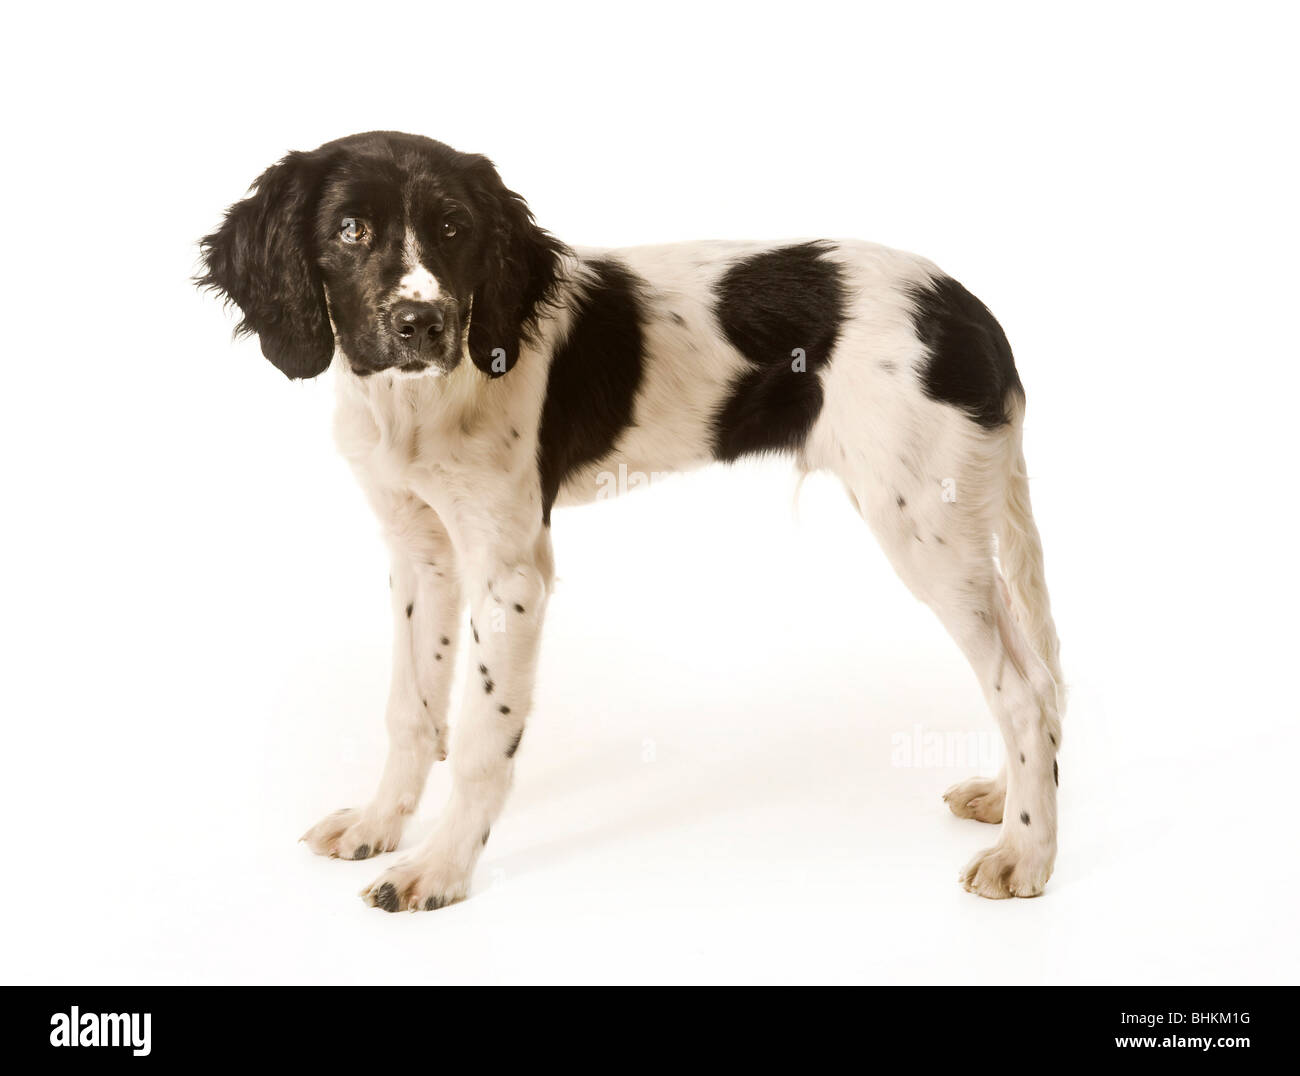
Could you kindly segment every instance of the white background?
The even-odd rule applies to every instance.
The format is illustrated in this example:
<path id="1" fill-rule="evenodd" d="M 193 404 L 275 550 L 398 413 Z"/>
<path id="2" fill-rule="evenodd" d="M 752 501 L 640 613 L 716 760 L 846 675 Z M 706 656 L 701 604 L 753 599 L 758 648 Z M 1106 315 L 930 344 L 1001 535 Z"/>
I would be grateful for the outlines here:
<path id="1" fill-rule="evenodd" d="M 1271 982 L 1297 979 L 1295 645 L 1297 316 L 1296 30 L 1284 5 L 1090 5 L 1070 15 L 1044 5 L 595 5 L 585 10 L 547 2 L 510 9 L 471 4 L 120 6 L 12 12 L 6 42 L 3 291 L 3 883 L 0 887 L 0 977 L 27 982 L 852 981 L 922 982 Z M 331 384 L 289 384 L 247 340 L 231 344 L 232 316 L 190 286 L 198 239 L 263 168 L 288 150 L 373 127 L 417 131 L 492 157 L 548 228 L 569 242 L 610 245 L 706 237 L 862 236 L 930 255 L 989 303 L 1009 332 L 1028 392 L 1027 452 L 1072 697 L 1061 761 L 1061 855 L 1045 897 L 990 903 L 962 892 L 957 871 L 996 831 L 947 814 L 941 791 L 996 760 L 906 758 L 908 743 L 997 743 L 973 677 L 930 613 L 910 598 L 833 482 L 813 477 L 799 496 L 784 464 L 720 468 L 555 518 L 558 582 L 515 792 L 483 856 L 469 901 L 434 914 L 385 916 L 355 896 L 386 862 L 325 862 L 294 841 L 320 815 L 368 798 L 382 760 L 388 636 L 387 566 L 376 526 L 330 440 Z M 441 766 L 405 846 L 426 831 L 447 790 Z"/>

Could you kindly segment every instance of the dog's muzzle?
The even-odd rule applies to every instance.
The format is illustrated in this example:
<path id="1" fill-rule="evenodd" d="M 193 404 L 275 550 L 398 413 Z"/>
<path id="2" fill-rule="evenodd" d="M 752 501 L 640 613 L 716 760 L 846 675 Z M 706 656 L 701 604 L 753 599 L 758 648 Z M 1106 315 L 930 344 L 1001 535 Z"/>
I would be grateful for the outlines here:
<path id="1" fill-rule="evenodd" d="M 459 363 L 460 357 L 456 327 L 456 317 L 441 304 L 414 300 L 400 300 L 391 307 L 388 315 L 389 329 L 393 343 L 392 355 L 396 368 L 408 374 L 416 374 L 434 367 L 448 373 Z"/>

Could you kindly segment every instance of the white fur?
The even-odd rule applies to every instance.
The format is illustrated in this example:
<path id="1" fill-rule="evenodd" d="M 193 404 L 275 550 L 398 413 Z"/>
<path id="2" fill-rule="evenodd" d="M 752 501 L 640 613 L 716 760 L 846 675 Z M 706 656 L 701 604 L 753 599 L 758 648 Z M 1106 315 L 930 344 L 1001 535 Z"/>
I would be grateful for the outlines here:
<path id="1" fill-rule="evenodd" d="M 684 471 L 711 461 L 711 419 L 746 362 L 719 332 L 712 311 L 714 284 L 732 259 L 776 246 L 768 243 L 699 243 L 578 253 L 565 263 L 560 298 L 509 375 L 490 381 L 466 359 L 447 377 L 402 380 L 383 374 L 358 379 L 336 355 L 337 440 L 381 520 L 392 554 L 395 648 L 388 714 L 390 756 L 374 800 L 364 809 L 330 816 L 305 836 L 315 851 L 347 857 L 393 848 L 418 800 L 432 762 L 447 756 L 447 708 L 461 612 L 467 606 L 479 642 L 471 642 L 470 676 L 450 752 L 454 790 L 431 836 L 405 860 L 389 868 L 364 892 L 371 902 L 434 908 L 467 895 L 472 868 L 510 786 L 514 760 L 506 757 L 529 712 L 539 636 L 553 572 L 549 529 L 542 525 L 536 443 L 550 357 L 569 329 L 573 296 L 589 282 L 589 259 L 612 252 L 644 281 L 646 364 L 632 422 L 609 453 L 567 477 L 557 504 L 590 502 L 605 488 L 600 473 Z M 906 584 L 938 615 L 970 660 L 1007 740 L 1008 771 L 996 781 L 957 786 L 947 797 L 955 812 L 993 822 L 1007 817 L 998 844 L 976 858 L 961 875 L 965 886 L 986 896 L 1035 895 L 1051 873 L 1056 850 L 1053 763 L 1060 732 L 1056 646 L 1020 452 L 1020 414 L 1000 430 L 985 430 L 921 391 L 918 371 L 925 358 L 900 284 L 925 281 L 938 270 L 920 258 L 869 243 L 836 243 L 851 301 L 848 320 L 822 377 L 825 401 L 797 466 L 837 473 Z M 429 287 L 417 265 L 408 271 L 411 294 Z M 1005 584 L 994 558 L 994 534 L 1001 535 Z"/>
<path id="2" fill-rule="evenodd" d="M 440 295 L 440 286 L 436 278 L 421 262 L 417 238 L 414 230 L 408 228 L 405 234 L 403 253 L 404 267 L 406 271 L 400 280 L 396 292 L 397 298 L 429 302 L 434 300 Z"/>

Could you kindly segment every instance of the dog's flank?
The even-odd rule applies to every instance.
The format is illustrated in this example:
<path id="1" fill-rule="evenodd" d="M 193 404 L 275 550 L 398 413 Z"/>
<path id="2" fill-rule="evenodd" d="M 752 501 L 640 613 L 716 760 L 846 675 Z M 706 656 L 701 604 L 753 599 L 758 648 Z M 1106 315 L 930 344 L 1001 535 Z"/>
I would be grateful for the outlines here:
<path id="1" fill-rule="evenodd" d="M 988 898 L 1040 894 L 1054 866 L 1061 700 L 1058 652 L 1021 448 L 1024 394 L 1005 334 L 984 305 L 928 261 L 859 241 L 711 242 L 605 250 L 566 247 L 536 225 L 523 199 L 506 188 L 487 159 L 409 135 L 371 132 L 284 158 L 203 242 L 202 280 L 241 307 L 240 331 L 256 333 L 268 358 L 290 377 L 311 377 L 333 364 L 338 398 L 336 438 L 380 519 L 390 548 L 395 656 L 387 713 L 389 757 L 372 802 L 327 817 L 303 837 L 320 854 L 360 859 L 394 849 L 436 760 L 451 759 L 452 794 L 430 837 L 363 891 L 368 902 L 387 911 L 441 908 L 467 895 L 473 868 L 506 798 L 530 710 L 539 639 L 553 576 L 550 522 L 553 507 L 588 502 L 608 493 L 610 474 L 663 474 L 756 454 L 784 454 L 802 471 L 837 475 L 907 586 L 930 606 L 969 659 L 1016 763 L 994 778 L 963 782 L 945 796 L 955 814 L 1003 825 L 996 845 L 975 857 L 960 876 L 965 887 Z M 448 750 L 448 713 L 453 661 L 465 611 L 469 613 L 472 680 Z"/>
<path id="2" fill-rule="evenodd" d="M 747 360 L 748 366 L 734 381 L 713 419 L 715 458 L 728 462 L 750 453 L 798 451 L 821 410 L 824 392 L 819 374 L 829 360 L 846 315 L 847 300 L 841 267 L 829 257 L 831 245 L 821 242 L 787 246 L 746 256 L 728 266 L 715 288 L 715 316 L 729 343 Z"/>

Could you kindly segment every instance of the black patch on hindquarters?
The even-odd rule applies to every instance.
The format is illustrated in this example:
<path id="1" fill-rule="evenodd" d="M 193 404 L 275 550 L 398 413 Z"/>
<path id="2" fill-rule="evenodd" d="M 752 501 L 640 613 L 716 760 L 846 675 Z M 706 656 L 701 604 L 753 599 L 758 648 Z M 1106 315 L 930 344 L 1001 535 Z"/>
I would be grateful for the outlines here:
<path id="1" fill-rule="evenodd" d="M 522 738 L 523 733 L 522 728 L 515 736 L 507 748 L 505 755 L 507 759 L 513 758 L 518 748 Z"/>
<path id="2" fill-rule="evenodd" d="M 550 512 L 562 484 L 574 470 L 607 454 L 632 420 L 635 398 L 643 378 L 644 350 L 642 283 L 627 267 L 609 258 L 590 262 L 593 279 L 574 301 L 572 324 L 568 336 L 552 357 L 538 436 L 538 463 L 542 497 L 543 524 L 550 525 Z"/>
<path id="3" fill-rule="evenodd" d="M 928 398 L 957 407 L 985 429 L 996 429 L 1009 421 L 1007 402 L 1013 392 L 1023 397 L 1023 388 L 1015 367 L 1012 350 L 1000 325 L 983 303 L 950 277 L 941 276 L 928 283 L 907 285 L 907 294 L 913 304 L 913 325 L 918 338 L 929 352 L 921 373 L 923 388 Z"/>
<path id="4" fill-rule="evenodd" d="M 729 341 L 746 359 L 751 367 L 738 377 L 713 418 L 713 453 L 718 460 L 730 461 L 746 454 L 795 450 L 801 446 L 820 412 L 824 397 L 819 373 L 831 356 L 846 316 L 847 294 L 840 266 L 823 258 L 832 247 L 826 242 L 808 242 L 765 251 L 736 261 L 716 284 L 715 318 Z"/>

